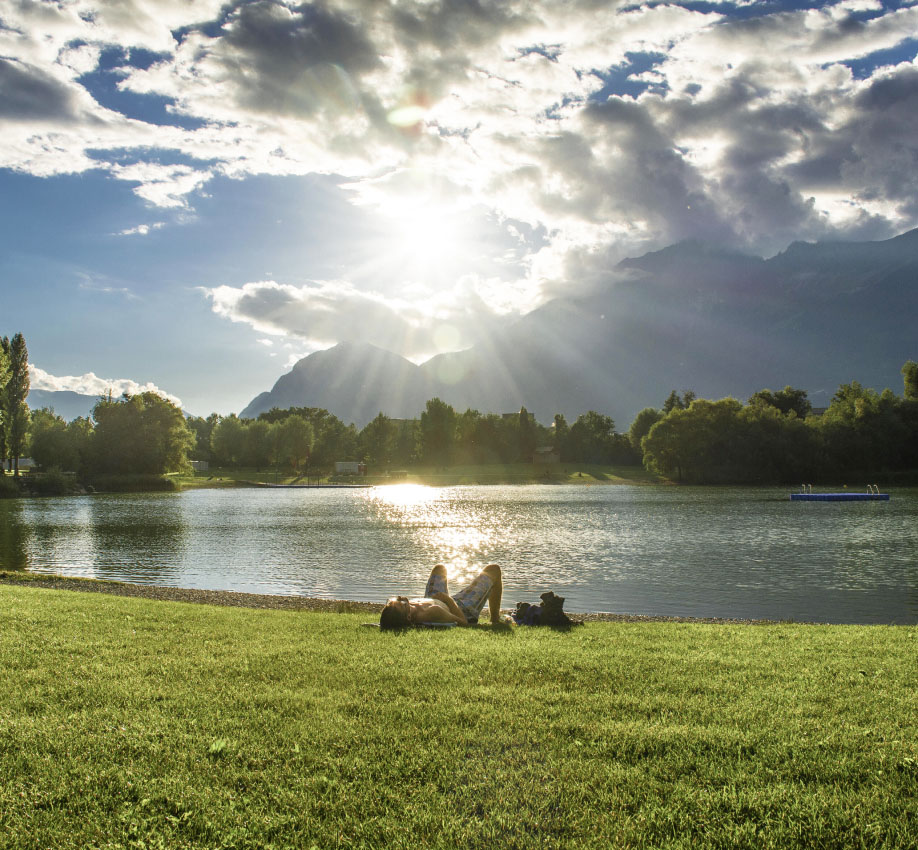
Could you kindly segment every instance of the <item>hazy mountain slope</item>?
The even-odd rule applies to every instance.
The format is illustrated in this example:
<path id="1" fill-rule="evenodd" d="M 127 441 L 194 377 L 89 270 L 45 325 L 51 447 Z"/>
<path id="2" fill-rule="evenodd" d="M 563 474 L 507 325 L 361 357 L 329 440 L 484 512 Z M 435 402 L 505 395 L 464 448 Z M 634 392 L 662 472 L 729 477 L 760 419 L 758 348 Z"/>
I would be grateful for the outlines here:
<path id="1" fill-rule="evenodd" d="M 768 261 L 689 241 L 620 263 L 621 279 L 590 297 L 558 299 L 523 317 L 490 344 L 434 358 L 420 367 L 371 346 L 339 346 L 307 357 L 243 412 L 248 416 L 274 405 L 306 404 L 326 407 L 346 420 L 362 424 L 381 409 L 393 416 L 417 415 L 426 399 L 437 395 L 460 409 L 472 407 L 484 412 L 510 412 L 524 405 L 545 423 L 558 411 L 571 418 L 592 408 L 612 415 L 623 429 L 643 406 L 660 406 L 671 389 L 693 388 L 699 395 L 715 398 L 730 394 L 742 399 L 759 389 L 789 384 L 806 389 L 816 404 L 827 402 L 840 383 L 854 380 L 879 389 L 889 386 L 901 392 L 900 368 L 906 359 L 918 357 L 918 230 L 884 242 L 795 244 Z"/>
<path id="2" fill-rule="evenodd" d="M 369 344 L 341 343 L 333 348 L 310 355 L 296 363 L 290 372 L 280 377 L 271 390 L 256 397 L 239 415 L 251 418 L 274 407 L 286 408 L 292 406 L 321 407 L 326 408 L 344 421 L 365 424 L 382 410 L 394 418 L 415 416 L 429 396 L 425 382 L 416 365 L 397 355 Z"/>
<path id="3" fill-rule="evenodd" d="M 94 406 L 100 400 L 98 395 L 85 395 L 70 391 L 55 391 L 36 389 L 32 389 L 26 400 L 29 409 L 52 408 L 56 414 L 68 421 L 78 417 L 89 417 Z"/>

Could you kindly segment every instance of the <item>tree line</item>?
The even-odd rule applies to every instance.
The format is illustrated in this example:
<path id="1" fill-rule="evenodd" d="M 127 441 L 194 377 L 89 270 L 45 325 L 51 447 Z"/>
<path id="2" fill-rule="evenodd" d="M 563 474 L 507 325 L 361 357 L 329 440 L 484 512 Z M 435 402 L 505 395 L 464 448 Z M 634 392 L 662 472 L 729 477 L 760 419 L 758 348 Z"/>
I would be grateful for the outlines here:
<path id="1" fill-rule="evenodd" d="M 189 424 L 196 434 L 195 459 L 206 460 L 218 466 L 263 468 L 279 462 L 297 471 L 307 461 L 310 469 L 329 472 L 336 460 L 359 460 L 376 470 L 399 469 L 418 465 L 444 467 L 461 464 L 473 464 L 529 462 L 538 446 L 549 446 L 571 461 L 599 463 L 636 463 L 640 461 L 627 436 L 617 433 L 612 418 L 592 411 L 568 425 L 563 415 L 557 415 L 551 426 L 542 426 L 525 407 L 513 414 L 483 414 L 473 408 L 460 413 L 439 398 L 432 398 L 418 419 L 394 419 L 381 412 L 362 429 L 343 423 L 326 409 L 301 407 L 273 409 L 252 420 L 212 415 L 206 419 L 190 419 Z M 302 451 L 294 451 L 290 433 L 302 434 Z"/>
<path id="2" fill-rule="evenodd" d="M 640 411 L 625 434 L 617 432 L 612 417 L 592 410 L 578 416 L 571 425 L 561 413 L 548 425 L 539 424 L 525 407 L 512 414 L 483 413 L 470 408 L 461 413 L 439 398 L 430 399 L 417 419 L 393 419 L 381 412 L 362 429 L 342 421 L 325 409 L 309 407 L 274 408 L 253 420 L 230 416 L 186 417 L 178 406 L 153 392 L 100 398 L 90 416 L 67 421 L 47 408 L 30 412 L 24 401 L 29 392 L 28 353 L 22 333 L 0 339 L 0 450 L 9 470 L 18 475 L 18 458 L 27 450 L 41 469 L 73 471 L 89 482 L 98 475 L 156 475 L 190 470 L 191 459 L 229 468 L 281 469 L 294 474 L 328 475 L 337 460 L 363 461 L 374 471 L 429 466 L 529 462 L 539 448 L 553 452 L 562 463 L 636 465 L 685 483 L 795 483 L 861 475 L 893 475 L 918 468 L 918 363 L 910 360 L 903 367 L 904 393 L 878 392 L 854 382 L 840 386 L 824 413 L 816 416 L 805 391 L 790 387 L 756 392 L 745 403 L 733 398 L 711 400 L 673 391 L 660 407 Z"/>
<path id="3" fill-rule="evenodd" d="M 841 385 L 825 411 L 815 416 L 805 391 L 788 387 L 780 391 L 763 390 L 754 394 L 745 405 L 730 397 L 715 401 L 691 397 L 688 402 L 673 392 L 663 410 L 646 409 L 638 414 L 628 433 L 633 445 L 641 450 L 642 462 L 651 470 L 685 483 L 796 483 L 883 477 L 885 481 L 912 478 L 918 470 L 918 363 L 910 360 L 902 367 L 904 390 L 902 397 L 887 389 L 880 393 L 855 382 Z"/>

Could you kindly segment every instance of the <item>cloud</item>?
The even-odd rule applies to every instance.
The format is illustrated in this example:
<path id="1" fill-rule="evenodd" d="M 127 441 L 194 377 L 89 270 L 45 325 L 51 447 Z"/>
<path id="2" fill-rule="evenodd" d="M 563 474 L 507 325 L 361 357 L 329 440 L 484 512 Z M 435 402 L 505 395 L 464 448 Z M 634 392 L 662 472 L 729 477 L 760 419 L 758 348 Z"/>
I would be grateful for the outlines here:
<path id="1" fill-rule="evenodd" d="M 145 236 L 154 230 L 160 229 L 165 226 L 165 222 L 155 222 L 151 224 L 141 224 L 134 227 L 125 229 L 120 231 L 115 235 L 123 236 L 138 235 Z"/>
<path id="2" fill-rule="evenodd" d="M 310 350 L 327 347 L 341 341 L 368 342 L 413 359 L 423 359 L 440 352 L 446 339 L 451 343 L 448 350 L 469 347 L 498 323 L 498 315 L 484 303 L 490 282 L 466 279 L 459 288 L 444 295 L 409 298 L 387 297 L 379 293 L 360 290 L 345 282 L 319 282 L 298 286 L 271 281 L 249 282 L 240 287 L 222 286 L 205 290 L 215 313 L 234 322 L 245 323 L 258 332 L 291 337 L 306 341 Z M 501 286 L 502 297 L 508 296 Z M 261 339 L 266 346 L 271 341 Z"/>
<path id="3" fill-rule="evenodd" d="M 65 124 L 78 121 L 82 112 L 77 91 L 40 69 L 21 62 L 0 58 L 0 120 L 19 122 L 41 119 L 56 124 Z"/>
<path id="4" fill-rule="evenodd" d="M 90 372 L 80 376 L 55 376 L 30 363 L 29 367 L 31 388 L 39 390 L 56 391 L 66 391 L 99 397 L 108 396 L 109 392 L 116 398 L 125 393 L 132 395 L 147 392 L 153 392 L 170 401 L 178 407 L 182 407 L 181 399 L 162 390 L 151 382 L 141 384 L 131 379 L 111 379 L 101 378 Z"/>
<path id="5" fill-rule="evenodd" d="M 354 199 L 386 222 L 416 189 L 404 175 L 418 176 L 464 209 L 487 209 L 493 218 L 541 235 L 518 245 L 510 272 L 500 268 L 506 244 L 488 244 L 495 268 L 469 268 L 450 256 L 426 279 L 419 268 L 379 281 L 364 269 L 344 268 L 341 283 L 231 282 L 208 292 L 216 311 L 227 318 L 318 347 L 365 332 L 379 344 L 414 353 L 435 350 L 436 323 L 451 325 L 462 345 L 498 317 L 527 311 L 554 294 L 582 292 L 613 276 L 617 259 L 688 237 L 712 239 L 768 255 L 795 239 L 853 236 L 882 238 L 918 224 L 915 33 L 918 29 L 918 5 L 854 0 L 785 12 L 770 4 L 699 4 L 532 0 L 458 2 L 328 0 L 321 3 L 74 0 L 64 5 L 17 1 L 4 7 L 0 46 L 0 119 L 5 124 L 0 166 L 44 175 L 103 168 L 156 208 L 188 208 L 213 176 L 335 174 L 347 180 Z M 92 98 L 91 70 L 113 75 L 122 96 L 153 100 L 184 121 L 185 126 L 161 126 L 106 109 Z M 96 68 L 112 45 L 123 51 L 119 68 Z M 184 165 L 163 165 L 154 152 L 173 151 Z M 137 160 L 125 166 L 122 151 L 133 151 Z"/>

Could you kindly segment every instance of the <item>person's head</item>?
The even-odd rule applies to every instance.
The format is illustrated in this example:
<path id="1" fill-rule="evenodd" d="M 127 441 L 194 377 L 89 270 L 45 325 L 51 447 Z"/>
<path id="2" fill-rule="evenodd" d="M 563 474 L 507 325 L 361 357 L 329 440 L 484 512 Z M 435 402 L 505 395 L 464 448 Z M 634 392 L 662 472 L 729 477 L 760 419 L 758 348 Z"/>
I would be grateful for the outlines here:
<path id="1" fill-rule="evenodd" d="M 391 630 L 407 628 L 411 623 L 411 608 L 409 600 L 403 596 L 391 597 L 381 612 L 380 623 L 381 629 Z"/>

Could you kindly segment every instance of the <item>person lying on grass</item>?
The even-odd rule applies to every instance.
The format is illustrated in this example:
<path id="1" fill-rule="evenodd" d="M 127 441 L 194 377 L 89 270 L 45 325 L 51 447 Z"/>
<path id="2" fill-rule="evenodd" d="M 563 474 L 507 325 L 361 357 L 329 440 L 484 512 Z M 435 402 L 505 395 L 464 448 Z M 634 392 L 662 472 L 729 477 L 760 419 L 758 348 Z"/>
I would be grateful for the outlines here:
<path id="1" fill-rule="evenodd" d="M 487 599 L 491 624 L 499 624 L 502 587 L 501 569 L 495 564 L 487 565 L 469 585 L 454 595 L 449 596 L 447 573 L 444 565 L 438 564 L 433 569 L 427 582 L 424 597 L 410 599 L 404 596 L 390 597 L 381 614 L 379 626 L 383 629 L 399 629 L 418 624 L 431 623 L 454 623 L 463 625 L 476 624 Z"/>

